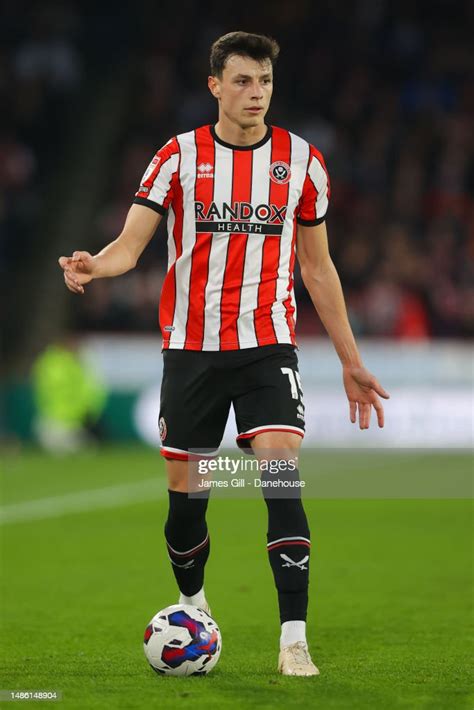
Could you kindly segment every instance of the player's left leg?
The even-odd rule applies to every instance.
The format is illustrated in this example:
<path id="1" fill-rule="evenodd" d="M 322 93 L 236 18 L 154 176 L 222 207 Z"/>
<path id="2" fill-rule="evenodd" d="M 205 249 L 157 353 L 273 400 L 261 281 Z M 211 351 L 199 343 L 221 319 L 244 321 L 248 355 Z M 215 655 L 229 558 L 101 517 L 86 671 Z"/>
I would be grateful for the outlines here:
<path id="1" fill-rule="evenodd" d="M 233 378 L 233 403 L 238 431 L 237 444 L 245 450 L 250 445 L 253 453 L 261 460 L 285 460 L 293 464 L 272 472 L 262 473 L 264 467 L 260 466 L 262 482 L 265 478 L 274 482 L 276 478 L 292 478 L 294 483 L 299 481 L 296 457 L 305 431 L 303 395 L 295 348 L 287 343 L 260 347 L 248 355 L 248 361 L 236 371 Z M 275 488 L 262 487 L 268 511 L 267 549 L 278 593 L 281 627 L 279 670 L 286 675 L 317 675 L 318 671 L 310 659 L 305 633 L 308 596 L 310 539 L 308 524 L 301 500 L 301 488 L 296 486 Z"/>
<path id="2" fill-rule="evenodd" d="M 320 674 L 318 670 L 311 660 L 306 639 L 306 623 L 308 599 L 310 546 L 310 533 L 306 516 L 301 499 L 301 487 L 293 488 L 262 488 L 268 511 L 267 549 L 278 594 L 281 626 L 280 651 L 278 669 L 282 674 L 307 676 Z M 294 433 L 278 431 L 266 431 L 255 436 L 250 442 L 256 457 L 260 460 L 270 460 L 291 461 L 294 466 L 282 465 L 281 472 L 277 476 L 290 482 L 299 481 L 299 474 L 296 466 L 301 437 Z M 262 480 L 275 481 L 275 473 L 262 474 Z"/>

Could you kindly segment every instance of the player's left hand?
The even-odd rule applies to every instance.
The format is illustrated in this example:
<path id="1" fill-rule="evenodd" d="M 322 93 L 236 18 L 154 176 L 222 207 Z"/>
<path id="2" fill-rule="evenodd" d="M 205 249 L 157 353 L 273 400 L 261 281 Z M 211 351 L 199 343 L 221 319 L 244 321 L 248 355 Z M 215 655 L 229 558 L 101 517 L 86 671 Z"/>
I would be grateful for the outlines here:
<path id="1" fill-rule="evenodd" d="M 359 425 L 360 429 L 369 429 L 371 414 L 372 406 L 375 409 L 379 427 L 384 427 L 384 410 L 379 398 L 389 399 L 389 395 L 383 388 L 378 381 L 365 367 L 359 367 L 349 366 L 343 368 L 343 377 L 344 387 L 349 401 L 350 411 L 350 421 L 356 424 L 358 411 Z"/>

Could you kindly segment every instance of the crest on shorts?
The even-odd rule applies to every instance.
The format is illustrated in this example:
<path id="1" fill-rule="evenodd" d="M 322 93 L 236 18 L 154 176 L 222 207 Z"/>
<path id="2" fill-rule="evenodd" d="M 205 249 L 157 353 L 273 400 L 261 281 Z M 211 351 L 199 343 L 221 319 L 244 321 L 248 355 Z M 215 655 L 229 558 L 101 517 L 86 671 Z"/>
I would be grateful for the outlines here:
<path id="1" fill-rule="evenodd" d="M 167 433 L 167 426 L 164 417 L 160 417 L 159 422 L 159 434 L 161 442 L 165 440 Z"/>
<path id="2" fill-rule="evenodd" d="M 278 184 L 286 184 L 289 182 L 291 175 L 291 170 L 289 165 L 283 161 L 277 161 L 270 164 L 269 174 L 272 181 Z"/>

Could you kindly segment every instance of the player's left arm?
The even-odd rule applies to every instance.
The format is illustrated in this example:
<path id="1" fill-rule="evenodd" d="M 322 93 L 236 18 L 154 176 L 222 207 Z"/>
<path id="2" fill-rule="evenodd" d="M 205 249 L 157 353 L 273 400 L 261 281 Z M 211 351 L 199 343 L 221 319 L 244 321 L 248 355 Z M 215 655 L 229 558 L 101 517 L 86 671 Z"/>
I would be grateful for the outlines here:
<path id="1" fill-rule="evenodd" d="M 297 236 L 297 255 L 301 270 L 302 278 L 320 318 L 332 341 L 343 366 L 343 380 L 350 407 L 350 419 L 353 424 L 357 421 L 357 411 L 360 429 L 365 429 L 369 427 L 372 406 L 376 410 L 378 425 L 384 427 L 384 411 L 379 396 L 385 399 L 390 397 L 373 375 L 363 365 L 349 321 L 340 280 L 329 252 L 326 226 L 323 222 L 314 226 L 298 225 Z"/>

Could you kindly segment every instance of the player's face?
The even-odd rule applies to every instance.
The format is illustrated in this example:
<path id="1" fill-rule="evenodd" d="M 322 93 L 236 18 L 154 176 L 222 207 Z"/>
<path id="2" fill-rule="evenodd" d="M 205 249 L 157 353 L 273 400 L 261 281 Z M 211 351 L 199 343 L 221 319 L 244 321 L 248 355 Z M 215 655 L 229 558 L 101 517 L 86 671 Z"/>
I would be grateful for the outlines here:
<path id="1" fill-rule="evenodd" d="M 220 111 L 231 121 L 243 128 L 257 127 L 262 124 L 269 107 L 273 89 L 273 80 L 272 65 L 270 59 L 259 62 L 250 58 L 232 54 L 227 60 L 221 78 L 209 77 L 209 87 L 214 97 L 218 99 Z"/>

